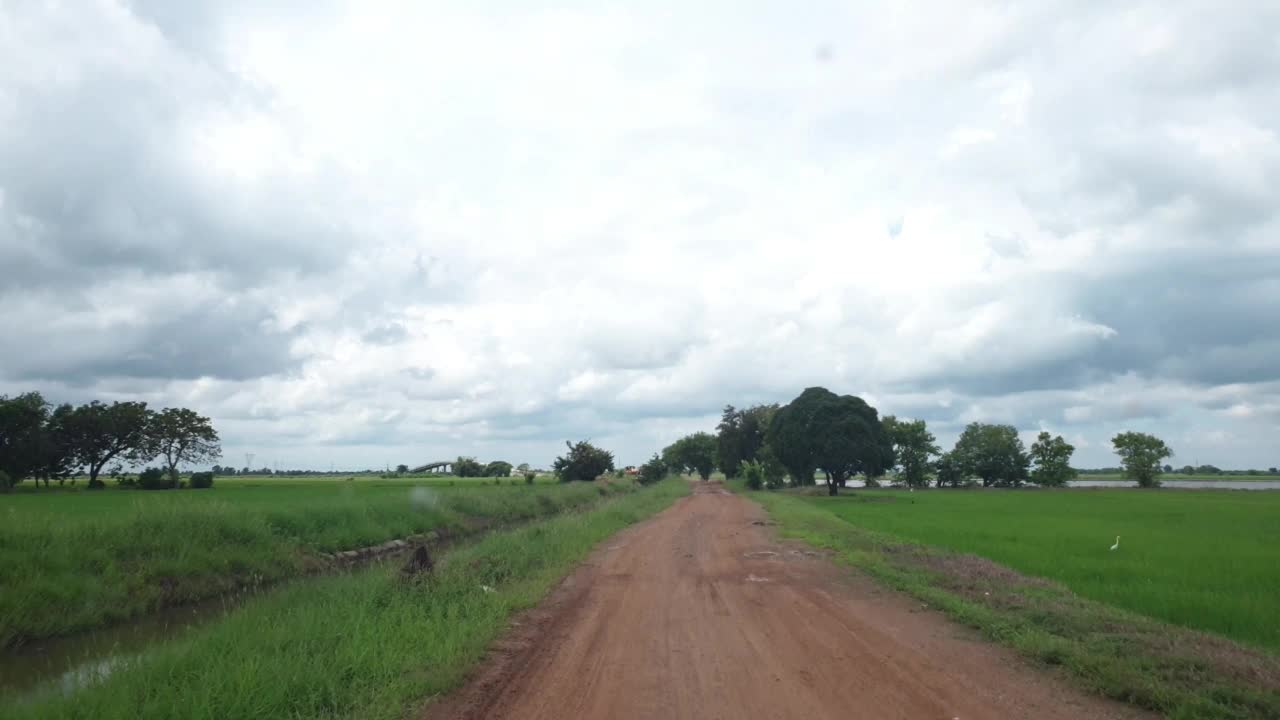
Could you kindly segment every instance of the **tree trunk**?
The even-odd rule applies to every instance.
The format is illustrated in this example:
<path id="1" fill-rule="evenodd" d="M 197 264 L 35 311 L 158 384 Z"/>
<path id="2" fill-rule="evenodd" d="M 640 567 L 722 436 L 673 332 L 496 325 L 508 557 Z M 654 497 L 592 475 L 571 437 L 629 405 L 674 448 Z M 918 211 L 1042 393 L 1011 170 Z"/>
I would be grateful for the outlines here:
<path id="1" fill-rule="evenodd" d="M 838 483 L 829 479 L 827 482 L 829 496 L 838 496 Z"/>

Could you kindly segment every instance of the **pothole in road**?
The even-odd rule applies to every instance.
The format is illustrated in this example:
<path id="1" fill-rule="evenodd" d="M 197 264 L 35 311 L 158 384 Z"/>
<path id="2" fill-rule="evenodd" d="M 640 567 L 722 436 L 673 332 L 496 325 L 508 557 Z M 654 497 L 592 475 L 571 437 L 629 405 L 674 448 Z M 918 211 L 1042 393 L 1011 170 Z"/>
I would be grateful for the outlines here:
<path id="1" fill-rule="evenodd" d="M 744 557 L 751 558 L 756 558 L 777 557 L 780 553 L 773 551 L 756 551 L 744 553 Z"/>

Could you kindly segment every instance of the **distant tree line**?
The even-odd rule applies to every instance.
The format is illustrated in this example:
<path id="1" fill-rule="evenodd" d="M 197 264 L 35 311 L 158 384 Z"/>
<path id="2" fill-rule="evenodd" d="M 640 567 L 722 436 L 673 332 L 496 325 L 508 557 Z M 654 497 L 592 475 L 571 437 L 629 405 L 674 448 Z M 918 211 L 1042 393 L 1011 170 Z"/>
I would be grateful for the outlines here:
<path id="1" fill-rule="evenodd" d="M 742 477 L 750 487 L 814 486 L 821 471 L 829 494 L 836 495 L 852 478 L 860 476 L 868 487 L 876 487 L 890 474 L 894 484 L 913 488 L 938 487 L 1019 487 L 1028 484 L 1050 487 L 1062 487 L 1078 475 L 1070 464 L 1075 448 L 1061 436 L 1042 431 L 1028 449 L 1013 425 L 974 422 L 965 427 L 952 450 L 943 451 L 923 420 L 880 416 L 877 409 L 857 396 L 836 394 L 822 387 L 811 387 L 785 405 L 769 404 L 740 408 L 725 406 L 715 435 L 697 432 L 674 442 L 641 467 L 641 475 L 663 472 L 695 472 L 705 479 L 718 467 L 728 478 Z M 1113 437 L 1113 447 L 1122 460 L 1120 471 L 1143 487 L 1158 486 L 1160 474 L 1170 469 L 1160 463 L 1174 454 L 1160 439 L 1144 433 L 1126 432 Z"/>
<path id="2" fill-rule="evenodd" d="M 106 486 L 101 477 L 103 472 L 118 476 L 125 465 L 141 465 L 158 459 L 162 467 L 156 469 L 171 488 L 178 485 L 178 467 L 183 464 L 205 464 L 221 456 L 218 434 L 208 418 L 186 408 L 149 409 L 145 402 L 119 401 L 106 404 L 95 400 L 79 406 L 69 404 L 51 405 L 39 392 L 30 392 L 13 397 L 0 396 L 0 490 L 5 490 L 29 478 L 48 487 L 51 480 L 62 483 L 81 474 L 88 474 L 88 488 L 97 489 Z"/>

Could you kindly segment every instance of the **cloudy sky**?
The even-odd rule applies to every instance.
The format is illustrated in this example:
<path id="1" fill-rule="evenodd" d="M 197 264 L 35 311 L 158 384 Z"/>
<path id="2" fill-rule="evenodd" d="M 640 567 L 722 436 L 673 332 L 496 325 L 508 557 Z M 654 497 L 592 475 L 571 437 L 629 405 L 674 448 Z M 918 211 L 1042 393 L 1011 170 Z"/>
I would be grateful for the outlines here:
<path id="1" fill-rule="evenodd" d="M 1013 422 L 1029 437 L 1043 427 L 1076 443 L 1078 466 L 1114 464 L 1107 439 L 1124 428 L 1161 434 L 1185 463 L 1280 466 L 1280 5 L 1271 0 L 1220 2 L 568 2 L 136 2 L 0 0 L 0 394 L 38 389 L 53 401 L 130 399 L 195 408 L 215 418 L 229 459 L 290 467 L 379 467 L 470 454 L 547 465 L 565 438 L 593 437 L 633 464 L 686 431 L 712 428 L 722 405 L 788 400 L 809 384 L 864 396 L 884 413 L 926 418 L 946 445 L 969 420 Z"/>

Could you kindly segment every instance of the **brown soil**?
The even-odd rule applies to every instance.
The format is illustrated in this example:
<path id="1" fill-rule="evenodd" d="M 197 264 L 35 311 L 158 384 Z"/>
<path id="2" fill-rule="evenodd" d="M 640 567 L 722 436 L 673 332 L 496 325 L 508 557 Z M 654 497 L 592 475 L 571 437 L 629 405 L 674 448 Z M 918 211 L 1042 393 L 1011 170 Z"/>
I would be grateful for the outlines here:
<path id="1" fill-rule="evenodd" d="M 521 617 L 466 686 L 428 707 L 428 718 L 708 718 L 975 719 L 982 718 L 1104 719 L 1154 717 L 1133 708 L 1088 695 L 918 603 L 835 565 L 803 546 L 777 542 L 760 507 L 713 484 L 698 484 L 695 493 L 662 513 L 609 539 L 538 608 Z"/>

